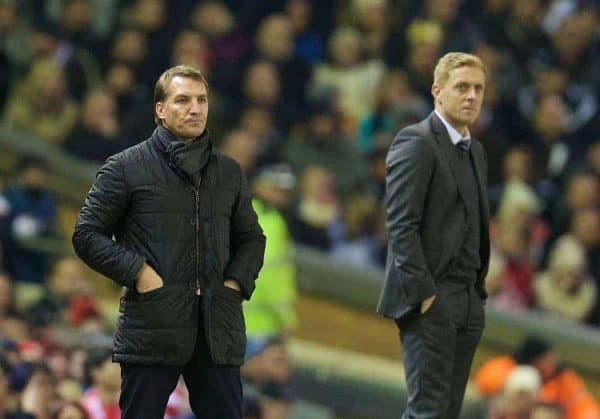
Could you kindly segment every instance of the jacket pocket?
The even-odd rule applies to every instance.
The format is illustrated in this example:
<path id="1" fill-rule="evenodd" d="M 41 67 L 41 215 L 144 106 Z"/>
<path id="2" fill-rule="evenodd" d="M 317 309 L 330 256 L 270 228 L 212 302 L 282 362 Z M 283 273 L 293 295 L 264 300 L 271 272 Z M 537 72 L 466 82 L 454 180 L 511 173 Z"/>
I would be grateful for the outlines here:
<path id="1" fill-rule="evenodd" d="M 245 352 L 246 346 L 245 324 L 242 306 L 242 298 L 241 293 L 235 290 L 219 284 L 215 287 L 212 302 L 212 322 L 213 332 L 212 336 L 216 351 L 220 355 L 229 362 L 236 363 L 242 363 Z"/>
<path id="2" fill-rule="evenodd" d="M 185 288 L 166 287 L 164 286 L 142 294 L 137 293 L 129 295 L 122 300 L 122 310 L 124 322 L 125 329 L 146 329 L 181 328 L 189 325 L 192 317 L 190 308 L 192 304 L 187 297 Z"/>

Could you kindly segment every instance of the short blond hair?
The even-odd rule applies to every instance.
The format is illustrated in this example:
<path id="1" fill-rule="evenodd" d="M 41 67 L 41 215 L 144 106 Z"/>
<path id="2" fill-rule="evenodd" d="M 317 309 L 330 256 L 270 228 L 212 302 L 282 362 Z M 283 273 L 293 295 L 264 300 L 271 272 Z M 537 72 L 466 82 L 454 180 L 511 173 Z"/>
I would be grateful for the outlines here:
<path id="1" fill-rule="evenodd" d="M 475 55 L 461 52 L 451 52 L 444 55 L 438 62 L 434 70 L 434 85 L 442 86 L 447 82 L 451 71 L 457 68 L 464 67 L 471 67 L 478 68 L 482 70 L 486 79 L 487 79 L 488 72 L 487 68 L 480 58 Z"/>
<path id="2" fill-rule="evenodd" d="M 208 83 L 200 70 L 190 65 L 179 65 L 170 68 L 163 72 L 155 84 L 154 95 L 154 109 L 156 109 L 156 104 L 165 100 L 167 96 L 167 89 L 174 77 L 179 77 L 191 79 L 204 83 L 208 94 Z M 155 122 L 159 123 L 159 119 L 155 113 Z"/>

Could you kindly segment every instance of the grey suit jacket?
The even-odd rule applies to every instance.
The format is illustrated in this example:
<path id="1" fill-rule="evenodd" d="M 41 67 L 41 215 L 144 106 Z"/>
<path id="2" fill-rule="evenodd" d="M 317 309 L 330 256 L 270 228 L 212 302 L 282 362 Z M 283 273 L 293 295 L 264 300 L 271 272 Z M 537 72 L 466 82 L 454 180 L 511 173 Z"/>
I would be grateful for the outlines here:
<path id="1" fill-rule="evenodd" d="M 417 124 L 405 128 L 398 133 L 389 149 L 386 161 L 387 172 L 386 183 L 387 228 L 389 237 L 388 252 L 384 285 L 377 309 L 378 313 L 390 318 L 399 319 L 419 305 L 422 300 L 435 294 L 437 283 L 443 279 L 457 259 L 468 230 L 468 209 L 465 202 L 476 197 L 468 196 L 458 179 L 457 160 L 454 147 L 443 123 L 433 112 L 429 117 Z M 486 190 L 487 178 L 487 162 L 484 149 L 479 141 L 473 139 L 470 151 L 475 167 L 480 203 L 481 237 L 480 244 L 481 266 L 476 283 L 476 288 L 482 298 L 488 298 L 483 285 L 489 264 L 490 247 L 488 226 L 489 220 L 489 207 Z"/>

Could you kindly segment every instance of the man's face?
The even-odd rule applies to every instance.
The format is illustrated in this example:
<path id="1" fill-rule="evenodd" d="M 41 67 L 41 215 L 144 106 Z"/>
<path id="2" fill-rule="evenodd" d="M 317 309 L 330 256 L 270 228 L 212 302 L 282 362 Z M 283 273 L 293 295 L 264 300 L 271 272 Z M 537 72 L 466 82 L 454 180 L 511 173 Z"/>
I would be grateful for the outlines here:
<path id="1" fill-rule="evenodd" d="M 205 129 L 208 111 L 208 97 L 206 87 L 203 82 L 188 78 L 175 76 L 167 87 L 167 95 L 163 102 L 157 102 L 155 108 L 157 117 L 162 120 L 163 125 L 171 131 L 176 136 L 181 139 L 188 140 L 194 139 L 203 133 Z"/>
<path id="2" fill-rule="evenodd" d="M 121 383 L 120 368 L 119 364 L 113 363 L 111 359 L 109 358 L 104 361 L 104 363 L 93 370 L 92 375 L 94 381 L 96 385 L 103 387 L 106 391 L 119 391 Z"/>
<path id="3" fill-rule="evenodd" d="M 479 115 L 484 94 L 485 86 L 485 76 L 484 71 L 477 67 L 463 66 L 449 71 L 449 78 L 443 86 L 435 84 L 432 87 L 432 93 L 435 99 L 436 107 L 448 122 L 455 127 L 466 127 L 474 123 Z"/>

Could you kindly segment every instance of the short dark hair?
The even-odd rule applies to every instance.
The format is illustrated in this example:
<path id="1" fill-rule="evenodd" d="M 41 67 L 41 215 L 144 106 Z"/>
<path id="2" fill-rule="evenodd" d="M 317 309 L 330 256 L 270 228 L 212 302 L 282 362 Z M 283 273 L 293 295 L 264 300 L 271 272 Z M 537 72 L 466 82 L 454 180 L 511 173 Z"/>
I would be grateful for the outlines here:
<path id="1" fill-rule="evenodd" d="M 154 109 L 156 109 L 156 104 L 165 100 L 167 96 L 167 90 L 173 78 L 178 77 L 192 79 L 204 83 L 204 84 L 208 93 L 208 83 L 200 70 L 195 67 L 188 65 L 179 65 L 170 68 L 163 72 L 155 84 L 154 95 Z M 155 122 L 158 123 L 159 119 L 155 112 Z"/>
<path id="2" fill-rule="evenodd" d="M 108 359 L 112 359 L 112 349 L 104 347 L 102 348 L 97 348 L 90 351 L 87 356 L 84 363 L 84 377 L 87 385 L 93 384 L 92 375 L 92 370 L 97 368 L 104 364 Z"/>
<path id="3" fill-rule="evenodd" d="M 30 154 L 26 154 L 21 157 L 18 162 L 16 166 L 16 173 L 21 174 L 27 170 L 34 168 L 40 169 L 44 171 L 49 171 L 49 165 L 47 161 L 44 157 Z"/>

